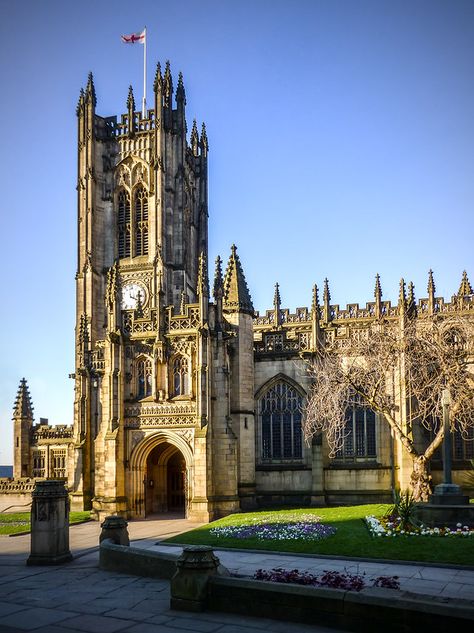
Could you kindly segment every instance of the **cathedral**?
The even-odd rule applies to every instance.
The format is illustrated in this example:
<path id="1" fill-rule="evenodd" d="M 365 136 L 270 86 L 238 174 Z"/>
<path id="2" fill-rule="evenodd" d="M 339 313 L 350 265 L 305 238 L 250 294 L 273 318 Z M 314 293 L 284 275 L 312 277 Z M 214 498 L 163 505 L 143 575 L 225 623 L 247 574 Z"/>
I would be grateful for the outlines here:
<path id="1" fill-rule="evenodd" d="M 344 309 L 332 304 L 327 279 L 320 293 L 314 286 L 311 308 L 297 308 L 294 314 L 282 307 L 277 284 L 272 308 L 262 315 L 255 311 L 236 245 L 232 246 L 225 262 L 208 263 L 208 140 L 204 123 L 199 131 L 195 121 L 188 136 L 185 112 L 186 96 L 181 73 L 174 88 L 169 63 L 163 72 L 158 64 L 154 84 L 154 105 L 144 113 L 137 111 L 131 87 L 124 115 L 104 117 L 96 113 L 96 92 L 91 74 L 77 104 L 78 138 L 77 220 L 78 254 L 76 285 L 74 426 L 50 426 L 45 419 L 34 425 L 32 404 L 26 380 L 21 381 L 14 409 L 14 477 L 66 477 L 73 510 L 91 509 L 96 519 L 113 514 L 131 518 L 172 511 L 203 522 L 234 512 L 264 506 L 391 501 L 394 488 L 407 488 L 410 468 L 399 444 L 374 412 L 366 408 L 348 410 L 346 442 L 334 458 L 330 458 L 325 438 L 317 435 L 309 445 L 303 439 L 302 418 L 310 381 L 305 364 L 326 340 L 336 341 L 342 350 L 352 331 L 382 317 L 396 322 L 414 299 L 412 287 L 406 295 L 403 281 L 397 306 L 383 300 L 379 279 L 375 282 L 374 299 L 363 307 L 351 303 Z M 419 314 L 473 308 L 472 288 L 466 275 L 451 303 L 436 296 L 434 281 L 430 273 L 427 298 L 417 301 Z M 461 465 L 473 457 L 471 444 L 461 442 L 454 445 L 455 459 Z"/>

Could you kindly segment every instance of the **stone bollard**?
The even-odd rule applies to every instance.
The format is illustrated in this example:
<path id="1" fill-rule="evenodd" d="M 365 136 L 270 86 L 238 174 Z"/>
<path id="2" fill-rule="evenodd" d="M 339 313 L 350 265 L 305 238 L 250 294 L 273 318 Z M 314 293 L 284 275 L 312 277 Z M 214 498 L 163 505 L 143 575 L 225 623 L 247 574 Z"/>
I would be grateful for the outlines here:
<path id="1" fill-rule="evenodd" d="M 35 488 L 32 493 L 31 524 L 31 551 L 26 565 L 52 565 L 59 564 L 72 560 L 72 555 L 69 549 L 69 506 L 68 493 L 62 480 L 45 480 L 36 482 Z"/>
<path id="2" fill-rule="evenodd" d="M 118 516 L 107 516 L 101 524 L 102 529 L 99 540 L 101 542 L 106 539 L 111 539 L 113 543 L 118 545 L 129 546 L 130 544 L 129 536 L 127 528 L 128 524 L 126 520 Z"/>
<path id="3" fill-rule="evenodd" d="M 214 553 L 212 547 L 206 546 L 189 546 L 183 548 L 183 552 L 177 561 L 177 570 L 171 580 L 171 608 L 188 611 L 203 611 L 205 607 L 207 598 L 207 584 L 210 576 L 217 575 L 230 575 L 227 569 L 221 565 L 219 559 Z"/>

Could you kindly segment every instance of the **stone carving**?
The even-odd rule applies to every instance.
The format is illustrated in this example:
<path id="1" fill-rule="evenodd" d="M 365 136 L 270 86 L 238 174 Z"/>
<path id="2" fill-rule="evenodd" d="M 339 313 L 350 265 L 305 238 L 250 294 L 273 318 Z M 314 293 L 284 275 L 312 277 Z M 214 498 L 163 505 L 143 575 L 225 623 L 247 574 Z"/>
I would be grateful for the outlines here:
<path id="1" fill-rule="evenodd" d="M 194 402 L 188 403 L 168 403 L 164 404 L 154 403 L 144 403 L 129 405 L 125 405 L 125 416 L 130 417 L 141 416 L 139 417 L 150 416 L 173 416 L 185 414 L 190 414 L 194 415 L 196 412 L 196 406 Z"/>
<path id="2" fill-rule="evenodd" d="M 117 178 L 117 182 L 118 186 L 125 186 L 130 188 L 131 184 L 131 180 L 130 171 L 128 167 L 123 163 L 118 167 Z"/>
<path id="3" fill-rule="evenodd" d="M 142 182 L 147 185 L 148 183 L 148 176 L 147 171 L 142 162 L 136 164 L 133 170 L 133 183 L 134 185 L 140 182 Z"/>
<path id="4" fill-rule="evenodd" d="M 116 261 L 109 269 L 107 272 L 106 291 L 106 302 L 108 306 L 109 310 L 113 310 L 114 305 L 118 298 L 118 295 L 120 291 L 120 276 L 118 272 L 118 264 Z"/>
<path id="5" fill-rule="evenodd" d="M 194 435 L 194 429 L 190 428 L 186 429 L 179 429 L 175 431 L 177 435 L 179 435 L 191 448 L 193 447 Z"/>
<path id="6" fill-rule="evenodd" d="M 189 416 L 174 416 L 172 417 L 165 417 L 161 418 L 153 417 L 147 417 L 142 419 L 138 418 L 127 418 L 125 421 L 125 428 L 138 428 L 161 427 L 186 426 L 194 426 L 196 422 L 195 417 Z"/>

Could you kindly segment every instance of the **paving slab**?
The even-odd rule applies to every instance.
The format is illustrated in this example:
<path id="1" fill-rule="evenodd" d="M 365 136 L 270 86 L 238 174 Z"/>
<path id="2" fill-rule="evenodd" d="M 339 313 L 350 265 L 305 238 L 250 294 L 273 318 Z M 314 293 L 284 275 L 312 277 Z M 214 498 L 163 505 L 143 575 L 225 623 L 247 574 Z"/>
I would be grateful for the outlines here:
<path id="1" fill-rule="evenodd" d="M 112 617 L 106 617 L 99 615 L 95 615 L 81 614 L 61 622 L 61 626 L 66 630 L 71 629 L 82 631 L 88 633 L 114 633 L 129 627 L 130 623 L 126 620 Z"/>
<path id="2" fill-rule="evenodd" d="M 15 627 L 20 630 L 33 630 L 42 626 L 59 622 L 64 620 L 75 614 L 57 609 L 39 608 L 25 608 L 2 618 L 2 626 L 8 626 Z"/>

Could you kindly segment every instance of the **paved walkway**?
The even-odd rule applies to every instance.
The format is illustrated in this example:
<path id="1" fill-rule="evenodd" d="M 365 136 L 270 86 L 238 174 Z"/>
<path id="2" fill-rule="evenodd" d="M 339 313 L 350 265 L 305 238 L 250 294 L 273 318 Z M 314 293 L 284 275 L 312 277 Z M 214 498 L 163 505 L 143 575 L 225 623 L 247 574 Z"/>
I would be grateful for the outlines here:
<path id="1" fill-rule="evenodd" d="M 96 521 L 71 527 L 70 534 L 71 550 L 75 558 L 71 563 L 56 567 L 26 567 L 25 562 L 29 552 L 30 536 L 0 537 L 0 633 L 9 633 L 32 630 L 38 633 L 58 633 L 63 632 L 112 633 L 116 631 L 135 633 L 177 633 L 185 631 L 228 633 L 261 633 L 265 631 L 279 633 L 334 633 L 335 629 L 220 613 L 189 614 L 171 610 L 169 606 L 169 582 L 102 571 L 98 569 L 98 542 L 100 526 Z M 319 573 L 327 569 L 347 570 L 352 573 L 366 573 L 368 579 L 381 575 L 399 575 L 402 590 L 430 595 L 440 599 L 459 598 L 474 603 L 474 570 L 468 570 L 418 565 L 407 565 L 330 559 L 317 557 L 229 551 L 217 551 L 220 561 L 233 572 L 244 575 L 252 575 L 256 568 L 287 567 Z M 184 519 L 168 518 L 164 520 L 133 521 L 128 524 L 132 546 L 178 553 L 181 548 L 156 544 L 160 540 L 197 526 Z"/>

